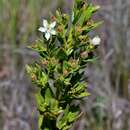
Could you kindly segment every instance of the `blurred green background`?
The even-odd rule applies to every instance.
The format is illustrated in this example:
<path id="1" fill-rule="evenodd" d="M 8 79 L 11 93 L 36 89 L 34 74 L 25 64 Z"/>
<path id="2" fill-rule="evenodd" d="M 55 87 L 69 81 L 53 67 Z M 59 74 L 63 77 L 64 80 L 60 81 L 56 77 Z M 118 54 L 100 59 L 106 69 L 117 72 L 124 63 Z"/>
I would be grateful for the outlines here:
<path id="1" fill-rule="evenodd" d="M 104 24 L 95 31 L 89 34 L 93 36 L 98 34 L 102 40 L 101 46 L 98 48 L 97 55 L 99 55 L 99 60 L 94 64 L 96 65 L 90 64 L 86 69 L 86 76 L 88 77 L 89 85 L 88 89 L 91 93 L 90 97 L 86 99 L 84 104 L 81 104 L 81 109 L 86 113 L 74 126 L 73 130 L 130 130 L 130 61 L 130 0 L 89 0 L 87 1 L 101 6 L 100 10 L 94 18 L 94 19 L 99 20 L 104 20 Z M 73 0 L 0 0 L 0 130 L 37 130 L 37 116 L 38 114 L 35 105 L 35 101 L 34 97 L 35 87 L 31 83 L 26 73 L 25 69 L 25 65 L 32 62 L 32 60 L 37 59 L 37 54 L 27 49 L 27 46 L 33 42 L 41 36 L 37 30 L 39 26 L 41 26 L 43 18 L 49 18 L 50 12 L 55 13 L 55 10 L 60 8 L 64 12 L 70 13 L 70 9 L 72 5 Z"/>

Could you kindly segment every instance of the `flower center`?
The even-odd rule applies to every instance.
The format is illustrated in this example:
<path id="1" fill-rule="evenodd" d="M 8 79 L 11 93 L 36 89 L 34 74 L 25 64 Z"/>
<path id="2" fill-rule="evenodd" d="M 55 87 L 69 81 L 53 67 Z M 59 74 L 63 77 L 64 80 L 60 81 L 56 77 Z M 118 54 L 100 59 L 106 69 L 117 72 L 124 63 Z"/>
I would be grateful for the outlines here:
<path id="1" fill-rule="evenodd" d="M 51 31 L 51 27 L 49 25 L 47 28 L 48 33 L 49 32 Z"/>

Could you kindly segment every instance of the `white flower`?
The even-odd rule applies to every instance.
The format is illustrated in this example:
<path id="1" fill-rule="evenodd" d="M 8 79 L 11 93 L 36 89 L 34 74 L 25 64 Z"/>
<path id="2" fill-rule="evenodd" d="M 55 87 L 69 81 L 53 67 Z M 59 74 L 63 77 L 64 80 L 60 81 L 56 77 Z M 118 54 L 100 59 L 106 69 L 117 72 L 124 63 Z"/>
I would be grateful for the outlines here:
<path id="1" fill-rule="evenodd" d="M 56 25 L 56 21 L 55 21 L 50 24 L 49 24 L 47 20 L 43 19 L 43 27 L 40 27 L 38 30 L 43 33 L 45 33 L 45 37 L 48 41 L 50 39 L 51 35 L 56 35 L 56 30 L 55 32 L 54 28 Z"/>
<path id="2" fill-rule="evenodd" d="M 95 45 L 99 45 L 101 41 L 100 37 L 99 36 L 95 36 L 91 41 L 92 44 Z"/>

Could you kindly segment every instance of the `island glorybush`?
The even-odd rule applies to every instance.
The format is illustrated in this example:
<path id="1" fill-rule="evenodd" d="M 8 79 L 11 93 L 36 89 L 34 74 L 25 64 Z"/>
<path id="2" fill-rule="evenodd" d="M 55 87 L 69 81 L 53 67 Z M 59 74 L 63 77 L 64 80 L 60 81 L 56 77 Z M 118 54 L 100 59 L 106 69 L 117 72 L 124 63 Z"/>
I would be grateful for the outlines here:
<path id="1" fill-rule="evenodd" d="M 95 58 L 94 53 L 96 46 L 100 44 L 100 38 L 97 36 L 91 39 L 88 34 L 102 22 L 94 22 L 92 18 L 93 15 L 100 7 L 89 4 L 85 1 L 81 0 L 75 0 L 71 16 L 67 14 L 63 14 L 59 11 L 56 11 L 56 15 L 51 17 L 50 21 L 43 19 L 43 25 L 38 30 L 43 33 L 43 39 L 37 40 L 30 48 L 37 52 L 39 55 L 39 60 L 31 64 L 33 65 L 26 65 L 27 71 L 31 77 L 33 83 L 38 87 L 39 87 L 39 91 L 36 95 L 37 108 L 39 112 L 39 130 L 67 130 L 72 127 L 73 123 L 82 115 L 79 105 L 74 105 L 74 101 L 78 100 L 79 101 L 84 100 L 82 99 L 90 94 L 87 91 L 87 83 L 84 79 L 84 70 L 89 61 L 93 61 Z"/>

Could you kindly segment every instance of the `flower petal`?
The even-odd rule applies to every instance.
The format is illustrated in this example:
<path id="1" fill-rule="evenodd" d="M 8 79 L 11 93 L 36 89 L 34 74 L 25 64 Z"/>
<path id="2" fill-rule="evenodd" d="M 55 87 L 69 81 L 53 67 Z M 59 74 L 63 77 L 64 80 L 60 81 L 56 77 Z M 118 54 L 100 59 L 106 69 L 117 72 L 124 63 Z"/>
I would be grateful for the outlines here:
<path id="1" fill-rule="evenodd" d="M 53 29 L 49 32 L 53 35 L 56 35 L 56 31 Z"/>
<path id="2" fill-rule="evenodd" d="M 43 25 L 46 29 L 48 26 L 49 25 L 47 20 L 43 19 Z"/>
<path id="3" fill-rule="evenodd" d="M 51 23 L 50 26 L 52 28 L 54 28 L 56 25 L 56 21 L 55 21 Z"/>
<path id="4" fill-rule="evenodd" d="M 46 29 L 44 27 L 40 27 L 38 30 L 41 32 L 46 32 Z"/>
<path id="5" fill-rule="evenodd" d="M 101 41 L 100 37 L 98 36 L 97 36 L 93 38 L 91 42 L 92 42 L 93 45 L 99 45 Z"/>
<path id="6" fill-rule="evenodd" d="M 50 34 L 48 31 L 45 35 L 45 37 L 48 41 L 49 40 L 51 35 Z"/>

